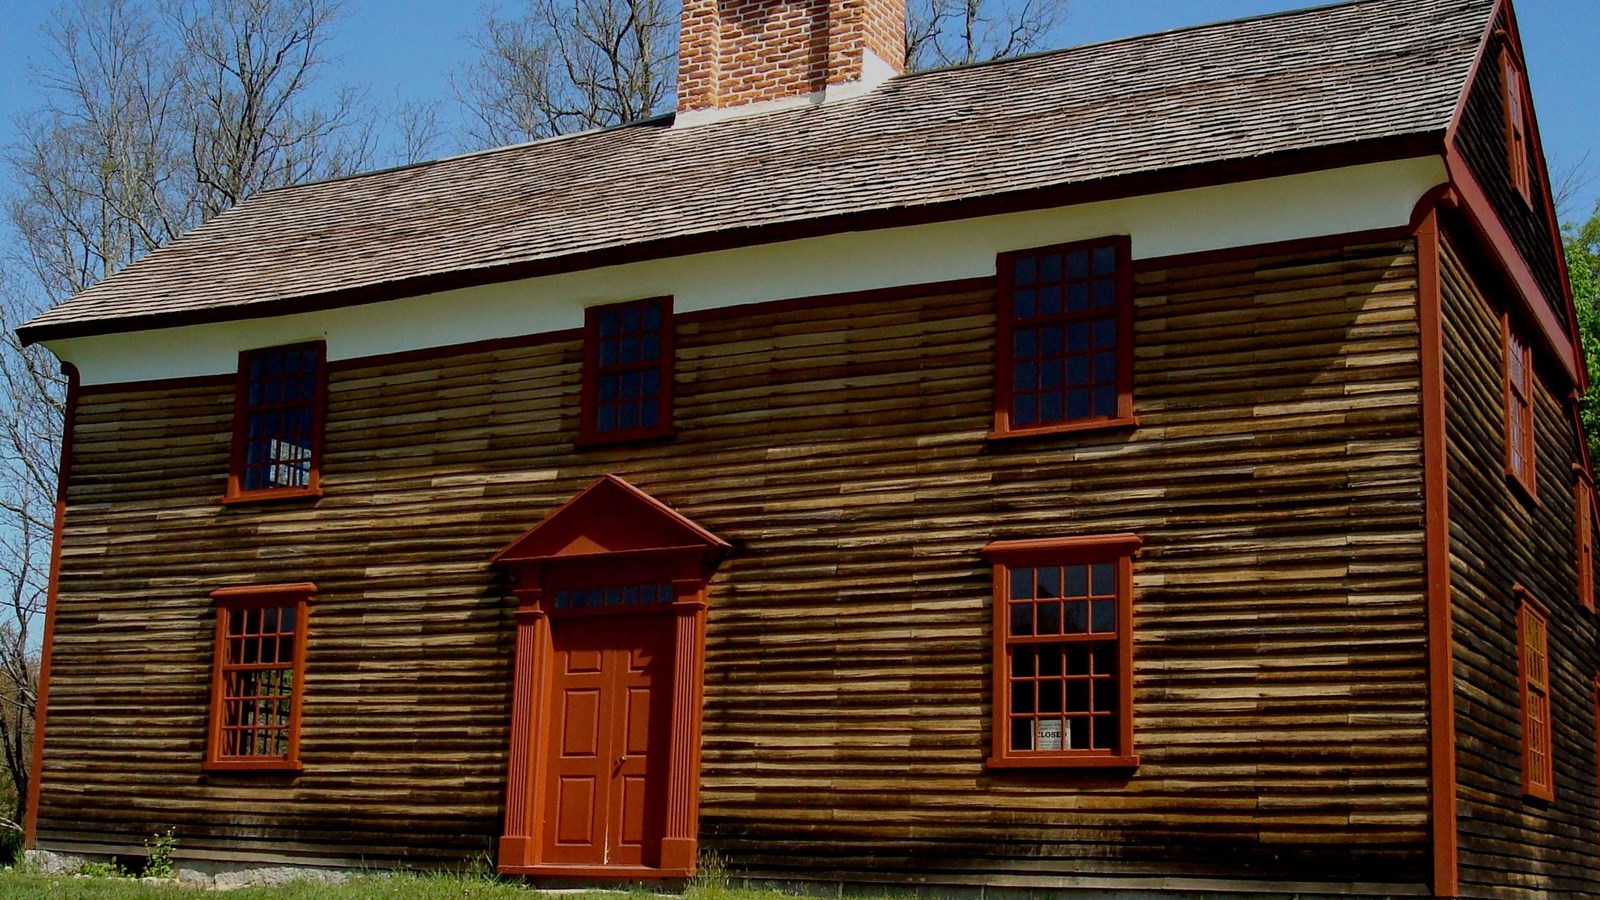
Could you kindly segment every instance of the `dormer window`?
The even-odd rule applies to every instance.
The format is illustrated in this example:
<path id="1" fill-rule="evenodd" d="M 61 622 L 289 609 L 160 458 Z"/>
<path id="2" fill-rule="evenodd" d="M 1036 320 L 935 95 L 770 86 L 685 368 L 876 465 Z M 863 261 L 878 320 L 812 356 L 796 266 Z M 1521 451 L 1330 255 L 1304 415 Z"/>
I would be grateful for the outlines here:
<path id="1" fill-rule="evenodd" d="M 1132 394 L 1132 306 L 1131 245 L 1128 236 L 1112 237 L 1001 254 L 998 261 L 995 437 L 1135 425 Z"/>
<path id="2" fill-rule="evenodd" d="M 659 297 L 591 308 L 586 311 L 580 443 L 607 443 L 652 438 L 672 433 L 673 323 L 671 297 Z"/>
<path id="3" fill-rule="evenodd" d="M 320 464 L 326 388 L 325 345 L 321 341 L 246 351 L 240 355 L 231 464 L 226 502 L 316 496 L 320 494 Z"/>
<path id="4" fill-rule="evenodd" d="M 1502 48 L 1500 55 L 1500 60 L 1505 128 L 1510 178 L 1512 183 L 1525 200 L 1531 198 L 1531 179 L 1527 141 L 1528 125 L 1528 109 L 1526 101 L 1526 83 L 1522 67 L 1509 48 Z"/>

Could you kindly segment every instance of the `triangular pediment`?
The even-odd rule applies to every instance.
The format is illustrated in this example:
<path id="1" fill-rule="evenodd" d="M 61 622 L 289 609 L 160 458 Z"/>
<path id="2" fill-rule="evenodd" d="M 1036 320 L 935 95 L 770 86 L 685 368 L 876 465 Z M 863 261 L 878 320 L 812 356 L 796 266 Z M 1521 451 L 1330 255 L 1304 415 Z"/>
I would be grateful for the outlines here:
<path id="1" fill-rule="evenodd" d="M 494 558 L 495 563 L 537 563 L 569 558 L 585 558 L 604 554 L 703 551 L 719 555 L 728 549 L 729 544 L 622 479 L 608 473 L 511 543 Z"/>

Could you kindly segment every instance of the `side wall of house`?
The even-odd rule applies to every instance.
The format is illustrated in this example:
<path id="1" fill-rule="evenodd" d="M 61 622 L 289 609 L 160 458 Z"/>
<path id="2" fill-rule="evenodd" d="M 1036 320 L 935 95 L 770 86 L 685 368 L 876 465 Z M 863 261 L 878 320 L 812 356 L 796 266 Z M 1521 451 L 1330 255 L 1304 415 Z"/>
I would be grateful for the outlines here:
<path id="1" fill-rule="evenodd" d="M 1491 283 L 1474 272 L 1470 244 L 1445 240 L 1441 263 L 1444 320 L 1452 588 L 1454 615 L 1461 881 L 1466 895 L 1507 896 L 1506 890 L 1567 896 L 1600 892 L 1600 796 L 1596 785 L 1595 615 L 1579 606 L 1573 465 L 1579 461 L 1574 424 L 1566 405 L 1550 388 L 1555 373 L 1542 367 L 1535 386 L 1538 502 L 1530 502 L 1507 480 L 1501 308 Z M 1554 735 L 1555 802 L 1548 804 L 1522 796 L 1522 743 L 1515 584 L 1523 585 L 1550 610 L 1549 644 Z"/>
<path id="2" fill-rule="evenodd" d="M 891 866 L 950 882 L 1156 886 L 1166 877 L 1421 885 L 1428 879 L 1426 694 L 1416 261 L 1408 243 L 1387 242 L 1140 264 L 1136 276 L 1136 407 L 1142 423 L 1135 431 L 992 442 L 994 295 L 986 290 L 830 305 L 725 310 L 679 316 L 675 440 L 648 446 L 576 451 L 580 342 L 571 334 L 441 357 L 340 362 L 332 368 L 322 500 L 298 504 L 222 507 L 233 393 L 225 382 L 86 392 L 77 415 L 38 831 L 40 848 L 114 852 L 176 826 L 181 856 L 429 866 L 489 852 L 499 832 L 508 733 L 513 603 L 487 563 L 494 552 L 605 471 L 621 475 L 735 545 L 711 586 L 701 802 L 703 841 L 736 868 L 776 876 L 866 879 Z M 1134 567 L 1136 773 L 988 771 L 991 576 L 978 552 L 989 540 L 1137 532 L 1146 544 Z M 303 774 L 202 774 L 215 587 L 307 580 L 317 583 L 305 679 Z"/>

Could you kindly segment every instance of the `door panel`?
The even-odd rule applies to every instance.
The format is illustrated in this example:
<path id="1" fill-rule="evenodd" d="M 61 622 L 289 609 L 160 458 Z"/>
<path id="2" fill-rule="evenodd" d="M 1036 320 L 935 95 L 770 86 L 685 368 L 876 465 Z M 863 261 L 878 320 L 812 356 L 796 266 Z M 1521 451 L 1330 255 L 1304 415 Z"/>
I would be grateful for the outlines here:
<path id="1" fill-rule="evenodd" d="M 666 800 L 667 735 L 671 711 L 671 619 L 664 616 L 559 619 L 552 623 L 554 656 L 550 728 L 552 736 L 547 768 L 545 861 L 556 863 L 629 866 L 656 865 Z"/>

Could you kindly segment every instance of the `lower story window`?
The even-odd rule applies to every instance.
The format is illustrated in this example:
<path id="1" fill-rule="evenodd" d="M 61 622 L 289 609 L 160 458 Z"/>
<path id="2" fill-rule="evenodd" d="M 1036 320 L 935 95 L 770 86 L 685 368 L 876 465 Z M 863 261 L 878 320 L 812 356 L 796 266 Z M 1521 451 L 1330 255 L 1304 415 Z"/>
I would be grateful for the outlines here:
<path id="1" fill-rule="evenodd" d="M 984 549 L 994 574 L 994 656 L 995 686 L 991 767 L 1134 766 L 1132 708 L 1131 580 L 1132 558 L 1141 543 L 1135 535 L 1122 534 L 1092 537 L 995 542 Z"/>
<path id="2" fill-rule="evenodd" d="M 216 614 L 210 730 L 206 769 L 298 769 L 300 727 L 308 606 L 316 591 L 315 585 L 305 583 L 227 588 L 213 592 Z"/>

